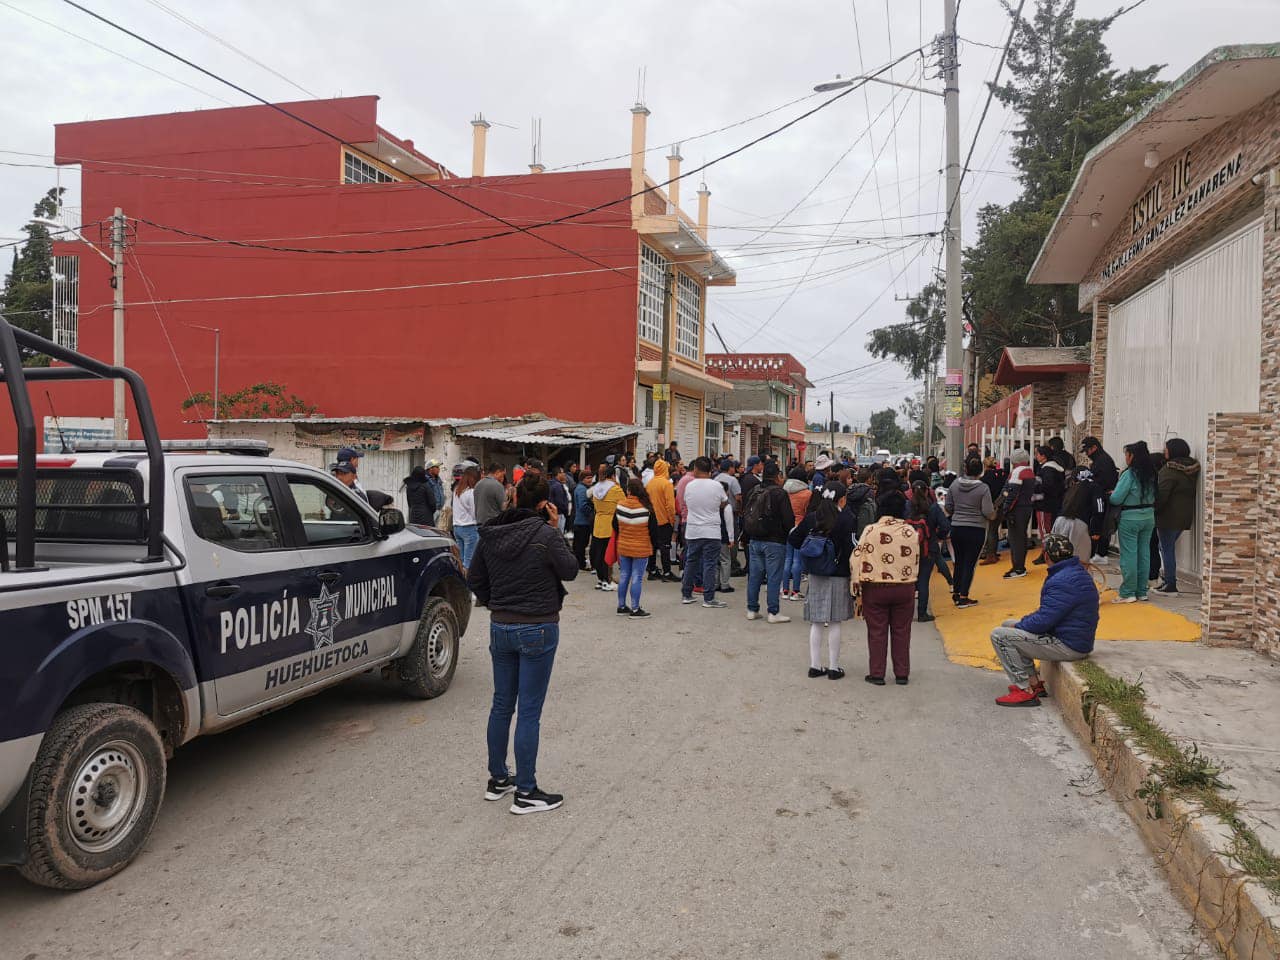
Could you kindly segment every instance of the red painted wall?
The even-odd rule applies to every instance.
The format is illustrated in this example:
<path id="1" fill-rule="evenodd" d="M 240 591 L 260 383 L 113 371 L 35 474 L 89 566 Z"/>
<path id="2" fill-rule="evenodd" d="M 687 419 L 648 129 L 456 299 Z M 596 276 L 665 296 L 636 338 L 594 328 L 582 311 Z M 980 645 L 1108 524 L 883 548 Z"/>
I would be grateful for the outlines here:
<path id="1" fill-rule="evenodd" d="M 213 389 L 213 336 L 188 324 L 222 329 L 221 392 L 272 379 L 329 415 L 456 417 L 510 416 L 537 412 L 570 420 L 632 422 L 638 248 L 625 200 L 597 214 L 555 227 L 453 247 L 371 255 L 276 252 L 205 242 L 139 223 L 126 263 L 126 364 L 144 373 L 165 437 L 199 437 L 205 432 L 179 404 L 189 393 Z M 122 206 L 127 216 L 226 239 L 265 240 L 281 246 L 351 250 L 414 246 L 507 232 L 508 228 L 450 198 L 461 198 L 522 226 L 627 196 L 629 171 L 611 170 L 447 180 L 434 189 L 415 183 L 340 186 L 341 146 L 264 106 L 57 126 L 57 155 L 66 162 L 81 161 L 85 235 L 96 239 L 94 222 Z M 80 253 L 80 349 L 109 360 L 111 339 L 109 267 L 93 253 L 68 242 L 57 253 Z M 351 142 L 374 140 L 376 97 L 288 105 Z M 110 386 L 69 383 L 52 389 L 59 416 L 110 416 Z M 404 287 L 418 288 L 276 299 L 267 294 Z M 0 443 L 12 448 L 12 423 L 0 420 Z M 553 248 L 539 237 L 587 254 L 599 264 Z M 42 387 L 34 398 L 38 419 L 48 412 Z M 495 278 L 561 274 L 493 283 Z"/>
<path id="2" fill-rule="evenodd" d="M 1026 385 L 979 412 L 965 421 L 965 443 L 982 443 L 982 430 L 997 427 L 1011 427 L 1016 424 L 1019 399 L 1029 392 L 1031 387 Z"/>

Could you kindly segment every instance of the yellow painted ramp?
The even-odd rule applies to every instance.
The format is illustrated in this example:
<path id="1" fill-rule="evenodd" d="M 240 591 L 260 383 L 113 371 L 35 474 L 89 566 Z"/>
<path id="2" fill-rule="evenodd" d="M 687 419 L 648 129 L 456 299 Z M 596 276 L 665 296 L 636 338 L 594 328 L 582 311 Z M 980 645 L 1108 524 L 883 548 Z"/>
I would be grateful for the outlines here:
<path id="1" fill-rule="evenodd" d="M 978 567 L 971 592 L 978 605 L 964 609 L 954 608 L 945 581 L 935 572 L 931 585 L 931 603 L 947 657 L 955 663 L 995 670 L 1000 669 L 990 643 L 991 631 L 1008 619 L 1021 617 L 1037 608 L 1046 568 L 1028 563 L 1028 575 L 1021 579 L 1005 580 L 1002 575 L 1010 568 L 1006 555 L 998 564 Z M 1195 641 L 1201 638 L 1200 624 L 1159 606 L 1159 599 L 1126 605 L 1110 604 L 1117 592 L 1112 588 L 1103 592 L 1098 639 L 1134 641 Z"/>

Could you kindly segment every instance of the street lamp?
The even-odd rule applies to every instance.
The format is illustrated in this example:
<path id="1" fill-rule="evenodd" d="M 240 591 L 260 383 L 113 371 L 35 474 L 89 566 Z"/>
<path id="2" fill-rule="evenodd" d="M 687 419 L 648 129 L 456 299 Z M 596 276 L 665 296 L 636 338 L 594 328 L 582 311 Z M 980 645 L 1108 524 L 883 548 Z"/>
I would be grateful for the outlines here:
<path id="1" fill-rule="evenodd" d="M 901 88 L 942 98 L 945 92 L 914 85 L 901 83 L 895 81 L 874 76 L 857 76 L 845 79 L 837 75 L 835 80 L 818 84 L 813 88 L 815 92 L 829 92 L 854 86 L 861 83 L 874 82 Z"/>

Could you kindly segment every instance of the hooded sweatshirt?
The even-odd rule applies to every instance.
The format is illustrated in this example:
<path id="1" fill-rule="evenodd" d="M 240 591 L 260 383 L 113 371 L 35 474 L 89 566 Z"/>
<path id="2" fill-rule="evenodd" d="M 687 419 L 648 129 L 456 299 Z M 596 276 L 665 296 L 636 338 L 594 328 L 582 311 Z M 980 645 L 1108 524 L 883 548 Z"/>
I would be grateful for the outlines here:
<path id="1" fill-rule="evenodd" d="M 1177 457 L 1167 462 L 1159 471 L 1155 513 L 1157 528 L 1169 530 L 1189 530 L 1194 525 L 1195 501 L 1200 464 L 1193 457 Z"/>
<path id="2" fill-rule="evenodd" d="M 793 478 L 784 481 L 783 489 L 790 498 L 794 517 L 798 522 L 806 516 L 812 493 L 805 481 Z"/>
<path id="3" fill-rule="evenodd" d="M 653 466 L 653 477 L 645 487 L 652 503 L 655 522 L 660 526 L 670 526 L 675 524 L 676 508 L 674 488 L 669 478 L 670 467 L 665 459 L 656 460 Z"/>
<path id="4" fill-rule="evenodd" d="M 608 539 L 612 534 L 612 521 L 617 505 L 625 497 L 622 490 L 611 478 L 593 484 L 590 493 L 595 513 L 593 528 L 593 537 Z"/>
<path id="5" fill-rule="evenodd" d="M 575 579 L 579 565 L 557 530 L 529 509 L 510 509 L 479 528 L 479 543 L 468 572 L 467 580 L 479 603 L 491 609 L 491 621 L 501 623 L 557 623 L 563 599 L 567 592 L 561 582 Z"/>
<path id="6" fill-rule="evenodd" d="M 987 522 L 995 517 L 990 488 L 982 479 L 966 476 L 955 480 L 949 489 L 944 511 L 952 518 L 952 526 L 987 528 Z"/>

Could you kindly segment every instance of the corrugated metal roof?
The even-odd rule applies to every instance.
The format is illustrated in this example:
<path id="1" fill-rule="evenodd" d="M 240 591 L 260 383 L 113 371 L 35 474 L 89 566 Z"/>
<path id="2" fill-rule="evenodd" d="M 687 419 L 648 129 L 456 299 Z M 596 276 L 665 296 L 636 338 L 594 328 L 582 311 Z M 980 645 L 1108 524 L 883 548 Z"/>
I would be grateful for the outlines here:
<path id="1" fill-rule="evenodd" d="M 565 446 L 583 443 L 605 442 L 637 434 L 639 430 L 634 426 L 608 423 L 602 424 L 578 424 L 560 421 L 544 420 L 510 426 L 475 429 L 460 429 L 456 431 L 459 436 L 505 442 Z"/>

